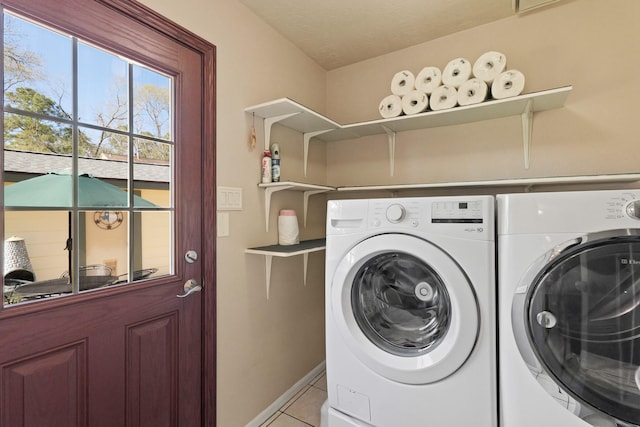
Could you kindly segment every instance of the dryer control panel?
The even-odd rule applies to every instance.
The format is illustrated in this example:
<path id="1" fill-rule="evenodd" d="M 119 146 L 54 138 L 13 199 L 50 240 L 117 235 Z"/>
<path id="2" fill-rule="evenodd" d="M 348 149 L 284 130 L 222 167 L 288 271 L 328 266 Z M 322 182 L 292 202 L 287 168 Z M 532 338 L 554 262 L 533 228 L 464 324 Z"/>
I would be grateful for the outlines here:
<path id="1" fill-rule="evenodd" d="M 627 204 L 626 208 L 626 212 L 628 216 L 634 219 L 640 219 L 640 201 L 638 200 L 634 200 Z"/>
<path id="2" fill-rule="evenodd" d="M 640 203 L 635 192 L 625 192 L 627 191 L 615 194 L 608 199 L 605 205 L 606 209 L 605 219 L 612 220 L 618 220 L 626 218 L 635 219 L 635 220 L 640 219 Z"/>

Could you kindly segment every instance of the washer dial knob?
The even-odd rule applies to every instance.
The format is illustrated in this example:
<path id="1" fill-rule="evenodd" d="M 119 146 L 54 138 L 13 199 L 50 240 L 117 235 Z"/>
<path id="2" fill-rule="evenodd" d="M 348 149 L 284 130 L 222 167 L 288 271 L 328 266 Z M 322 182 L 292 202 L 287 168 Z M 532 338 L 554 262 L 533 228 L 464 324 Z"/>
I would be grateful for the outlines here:
<path id="1" fill-rule="evenodd" d="M 396 223 L 400 222 L 404 218 L 406 213 L 405 209 L 402 205 L 398 204 L 392 204 L 387 208 L 386 215 L 387 219 L 391 222 Z"/>
<path id="2" fill-rule="evenodd" d="M 634 219 L 640 219 L 640 200 L 634 200 L 629 203 L 626 207 L 626 214 L 630 217 Z"/>

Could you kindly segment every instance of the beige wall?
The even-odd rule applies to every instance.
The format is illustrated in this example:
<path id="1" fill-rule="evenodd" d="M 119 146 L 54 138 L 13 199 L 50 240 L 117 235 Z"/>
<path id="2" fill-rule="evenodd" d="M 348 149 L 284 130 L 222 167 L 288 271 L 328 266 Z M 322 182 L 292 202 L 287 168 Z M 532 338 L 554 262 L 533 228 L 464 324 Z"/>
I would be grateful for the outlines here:
<path id="1" fill-rule="evenodd" d="M 302 284 L 302 259 L 274 258 L 270 300 L 265 297 L 264 258 L 244 253 L 245 248 L 277 242 L 276 217 L 278 209 L 286 207 L 302 211 L 302 194 L 283 192 L 274 195 L 269 232 L 264 232 L 263 193 L 258 187 L 263 131 L 257 118 L 258 146 L 253 152 L 247 147 L 251 118 L 242 111 L 248 106 L 287 96 L 342 123 L 378 119 L 378 102 L 390 92 L 389 83 L 394 73 L 405 68 L 416 73 L 427 64 L 443 67 L 449 60 L 461 56 L 473 60 L 490 49 L 505 52 L 510 67 L 520 69 L 527 77 L 525 93 L 567 85 L 575 86 L 564 108 L 535 115 L 530 170 L 524 169 L 519 116 L 479 123 L 398 134 L 395 177 L 389 177 L 386 135 L 327 144 L 311 143 L 309 176 L 303 177 L 301 135 L 276 125 L 271 139 L 282 144 L 282 180 L 349 185 L 453 181 L 627 172 L 637 172 L 638 155 L 632 125 L 637 109 L 628 94 L 640 93 L 636 70 L 640 68 L 639 50 L 627 47 L 637 39 L 640 4 L 637 0 L 619 0 L 613 3 L 596 0 L 569 0 L 520 17 L 514 17 L 326 73 L 235 0 L 200 1 L 146 0 L 142 2 L 217 46 L 217 169 L 218 185 L 243 188 L 244 210 L 230 213 L 230 236 L 218 238 L 218 426 L 229 427 L 244 426 L 324 358 L 323 311 L 323 252 L 310 255 L 307 287 Z M 325 196 L 312 197 L 308 227 L 301 230 L 302 238 L 314 238 L 323 235 Z"/>
<path id="2" fill-rule="evenodd" d="M 640 50 L 631 47 L 640 34 L 637 23 L 640 13 L 640 2 L 633 0 L 606 2 L 595 0 L 564 0 L 556 5 L 463 32 L 329 72 L 327 80 L 327 114 L 341 123 L 380 119 L 377 109 L 380 100 L 390 93 L 389 82 L 397 71 L 408 69 L 416 74 L 425 66 L 444 67 L 449 60 L 460 56 L 474 62 L 485 51 L 496 50 L 505 53 L 509 68 L 520 69 L 526 76 L 525 93 L 573 85 L 564 108 L 535 114 L 534 120 L 530 170 L 524 168 L 520 116 L 397 134 L 395 177 L 389 177 L 386 135 L 327 144 L 329 184 L 351 185 L 488 180 L 493 179 L 639 172 L 640 155 L 634 123 L 638 114 L 637 96 L 640 92 L 640 80 L 636 77 L 640 66 Z"/>
<path id="3" fill-rule="evenodd" d="M 277 243 L 277 209 L 289 207 L 302 213 L 302 193 L 276 194 L 273 200 L 270 232 L 265 231 L 263 191 L 258 189 L 263 142 L 262 121 L 256 118 L 258 145 L 252 152 L 248 145 L 251 117 L 243 113 L 246 107 L 283 97 L 289 97 L 321 112 L 325 105 L 325 72 L 282 37 L 235 0 L 183 0 L 143 0 L 145 4 L 217 46 L 217 179 L 220 186 L 243 188 L 243 210 L 229 212 L 230 236 L 217 239 L 218 335 L 218 402 L 218 425 L 222 427 L 243 427 L 301 378 L 324 360 L 324 301 L 323 252 L 309 255 L 308 285 L 303 285 L 302 257 L 273 259 L 270 300 L 266 300 L 264 256 L 244 254 L 246 248 Z M 281 144 L 283 179 L 303 180 L 301 135 L 276 126 L 271 139 Z M 308 228 L 301 228 L 301 238 L 315 238 L 323 234 L 325 204 L 323 196 L 314 196 L 311 202 Z M 308 178 L 310 182 L 323 182 L 325 178 L 325 146 L 312 143 Z"/>

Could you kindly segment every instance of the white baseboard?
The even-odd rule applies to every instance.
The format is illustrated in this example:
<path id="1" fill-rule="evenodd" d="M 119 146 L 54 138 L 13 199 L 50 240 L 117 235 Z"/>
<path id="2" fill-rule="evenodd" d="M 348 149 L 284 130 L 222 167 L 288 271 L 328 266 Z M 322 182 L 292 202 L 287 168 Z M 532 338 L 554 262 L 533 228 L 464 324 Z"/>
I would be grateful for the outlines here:
<path id="1" fill-rule="evenodd" d="M 319 375 L 325 368 L 326 363 L 323 361 L 297 382 L 277 399 L 244 427 L 258 427 L 266 421 L 302 389 L 310 383 L 312 379 Z"/>

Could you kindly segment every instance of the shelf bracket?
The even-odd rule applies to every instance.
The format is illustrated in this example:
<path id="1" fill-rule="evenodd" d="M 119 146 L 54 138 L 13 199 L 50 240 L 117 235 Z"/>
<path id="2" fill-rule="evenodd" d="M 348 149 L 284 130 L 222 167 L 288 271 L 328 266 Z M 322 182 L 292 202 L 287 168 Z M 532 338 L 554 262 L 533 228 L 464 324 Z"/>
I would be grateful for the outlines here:
<path id="1" fill-rule="evenodd" d="M 304 143 L 303 149 L 304 155 L 304 176 L 307 177 L 308 154 L 309 148 L 309 143 L 311 138 L 321 135 L 334 129 L 329 129 L 327 130 L 323 130 L 303 133 Z"/>
<path id="2" fill-rule="evenodd" d="M 521 115 L 522 123 L 523 139 L 524 163 L 525 169 L 529 169 L 530 163 L 530 146 L 532 133 L 533 111 L 533 99 L 529 99 L 525 107 L 524 111 Z"/>
<path id="3" fill-rule="evenodd" d="M 303 275 L 304 273 L 303 279 L 303 283 L 305 287 L 307 283 L 307 279 L 308 261 L 308 253 L 304 253 L 303 256 Z"/>
<path id="4" fill-rule="evenodd" d="M 329 190 L 310 190 L 308 191 L 304 191 L 303 196 L 303 205 L 304 223 L 304 227 L 306 227 L 307 221 L 308 203 L 310 196 L 321 193 L 327 192 Z"/>
<path id="5" fill-rule="evenodd" d="M 265 255 L 265 270 L 266 290 L 267 298 L 268 300 L 270 295 L 271 275 L 271 271 L 273 255 Z M 308 253 L 303 253 L 303 283 L 305 287 L 307 283 L 308 259 Z"/>
<path id="6" fill-rule="evenodd" d="M 265 255 L 265 259 L 266 287 L 267 299 L 269 299 L 270 293 L 271 272 L 272 260 L 273 256 L 271 255 Z"/>
<path id="7" fill-rule="evenodd" d="M 270 137 L 272 125 L 287 118 L 303 113 L 301 112 L 296 112 L 267 118 L 264 119 L 265 151 L 270 149 Z"/>
<path id="8" fill-rule="evenodd" d="M 272 193 L 279 191 L 285 190 L 295 187 L 293 186 L 280 186 L 278 187 L 265 188 L 265 216 L 266 230 L 268 233 L 269 229 L 270 209 L 271 199 Z"/>
<path id="9" fill-rule="evenodd" d="M 388 138 L 389 148 L 390 175 L 390 176 L 394 176 L 395 151 L 396 139 L 396 132 L 383 125 L 381 126 L 387 134 Z"/>

